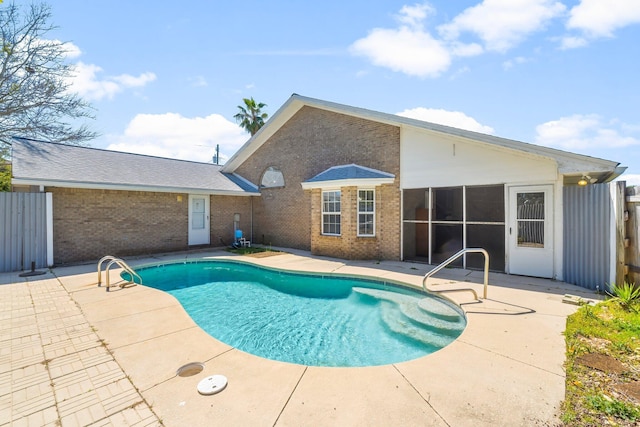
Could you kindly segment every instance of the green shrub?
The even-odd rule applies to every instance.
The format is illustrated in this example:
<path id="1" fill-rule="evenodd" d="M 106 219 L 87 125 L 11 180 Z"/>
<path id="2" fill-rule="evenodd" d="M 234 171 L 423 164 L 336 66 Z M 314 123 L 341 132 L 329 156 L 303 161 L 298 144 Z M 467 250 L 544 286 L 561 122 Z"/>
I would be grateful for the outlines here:
<path id="1" fill-rule="evenodd" d="M 634 284 L 630 284 L 626 282 L 624 284 L 619 286 L 614 283 L 611 287 L 611 291 L 610 295 L 624 308 L 628 310 L 632 309 L 634 305 L 640 302 L 640 287 L 638 287 Z"/>
<path id="2" fill-rule="evenodd" d="M 633 405 L 614 399 L 604 395 L 593 395 L 591 396 L 587 396 L 587 402 L 592 408 L 600 412 L 623 420 L 634 421 L 640 420 L 640 409 L 639 409 Z"/>

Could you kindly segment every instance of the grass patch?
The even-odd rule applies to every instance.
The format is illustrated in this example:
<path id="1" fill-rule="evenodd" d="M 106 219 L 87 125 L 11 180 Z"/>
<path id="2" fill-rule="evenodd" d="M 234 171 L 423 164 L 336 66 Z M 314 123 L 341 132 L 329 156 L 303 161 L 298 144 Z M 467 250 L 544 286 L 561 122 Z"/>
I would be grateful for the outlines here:
<path id="1" fill-rule="evenodd" d="M 586 396 L 586 401 L 590 408 L 609 417 L 621 420 L 632 421 L 640 420 L 640 411 L 638 408 L 616 399 L 600 394 L 602 395 L 590 395 Z"/>
<path id="2" fill-rule="evenodd" d="M 623 427 L 640 425 L 640 397 L 633 391 L 640 378 L 640 300 L 615 297 L 594 306 L 585 305 L 567 319 L 567 327 L 565 332 L 566 348 L 566 393 L 562 408 L 562 421 L 568 426 L 585 427 L 610 425 Z M 596 356 L 600 360 L 610 361 L 599 366 L 585 364 L 586 356 Z"/>
<path id="3" fill-rule="evenodd" d="M 264 256 L 275 255 L 285 253 L 280 251 L 274 250 L 270 248 L 257 246 L 253 246 L 251 247 L 247 247 L 229 248 L 226 250 L 234 254 L 243 255 L 249 255 Z"/>

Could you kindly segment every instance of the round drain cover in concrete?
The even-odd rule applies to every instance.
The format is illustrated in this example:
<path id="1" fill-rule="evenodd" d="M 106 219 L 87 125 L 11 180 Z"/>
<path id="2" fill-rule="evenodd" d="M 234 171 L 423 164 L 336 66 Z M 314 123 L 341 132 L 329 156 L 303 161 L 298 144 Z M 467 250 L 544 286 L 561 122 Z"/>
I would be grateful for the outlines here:
<path id="1" fill-rule="evenodd" d="M 177 370 L 176 374 L 181 377 L 187 377 L 195 375 L 203 371 L 204 367 L 204 364 L 199 362 L 191 362 L 193 363 L 188 363 L 184 365 Z"/>
<path id="2" fill-rule="evenodd" d="M 227 383 L 227 378 L 223 375 L 212 375 L 201 380 L 198 384 L 197 389 L 200 394 L 206 395 L 210 395 L 215 394 L 221 391 L 226 387 Z"/>

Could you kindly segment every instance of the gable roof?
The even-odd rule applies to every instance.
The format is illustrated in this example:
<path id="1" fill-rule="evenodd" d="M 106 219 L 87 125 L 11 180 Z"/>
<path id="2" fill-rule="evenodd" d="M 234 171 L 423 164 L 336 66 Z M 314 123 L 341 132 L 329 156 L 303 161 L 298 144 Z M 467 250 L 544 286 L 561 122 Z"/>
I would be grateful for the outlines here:
<path id="1" fill-rule="evenodd" d="M 12 145 L 12 184 L 17 185 L 39 185 L 61 187 L 163 192 L 176 192 L 233 195 L 259 195 L 257 187 L 235 174 L 222 173 L 220 165 L 179 160 L 47 142 L 14 137 Z"/>
<path id="2" fill-rule="evenodd" d="M 354 164 L 334 166 L 303 182 L 302 185 L 303 189 L 320 188 L 331 186 L 337 187 L 344 186 L 364 186 L 368 185 L 375 186 L 385 184 L 393 183 L 395 176 L 393 174 Z"/>
<path id="3" fill-rule="evenodd" d="M 512 150 L 539 158 L 551 159 L 556 161 L 561 174 L 582 176 L 583 172 L 601 176 L 601 181 L 613 179 L 624 172 L 625 168 L 619 168 L 619 163 L 607 160 L 536 145 L 452 127 L 386 113 L 326 101 L 293 94 L 265 124 L 262 128 L 245 143 L 226 163 L 223 167 L 223 172 L 233 172 L 302 108 L 306 106 L 400 127 L 409 127 L 446 136 L 460 138 L 469 142 L 488 145 L 506 150 Z"/>

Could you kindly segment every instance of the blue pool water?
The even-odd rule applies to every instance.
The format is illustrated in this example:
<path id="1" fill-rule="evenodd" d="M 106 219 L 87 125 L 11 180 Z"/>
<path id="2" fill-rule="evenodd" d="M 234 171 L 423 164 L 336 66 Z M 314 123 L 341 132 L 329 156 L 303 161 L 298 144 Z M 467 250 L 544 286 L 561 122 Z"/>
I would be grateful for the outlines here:
<path id="1" fill-rule="evenodd" d="M 367 366 L 387 364 L 414 359 L 437 351 L 457 338 L 467 324 L 461 310 L 446 300 L 383 282 L 327 275 L 312 275 L 268 269 L 240 262 L 203 260 L 201 261 L 150 266 L 137 269 L 145 285 L 165 291 L 176 297 L 195 322 L 213 337 L 240 350 L 270 359 L 312 366 Z"/>

